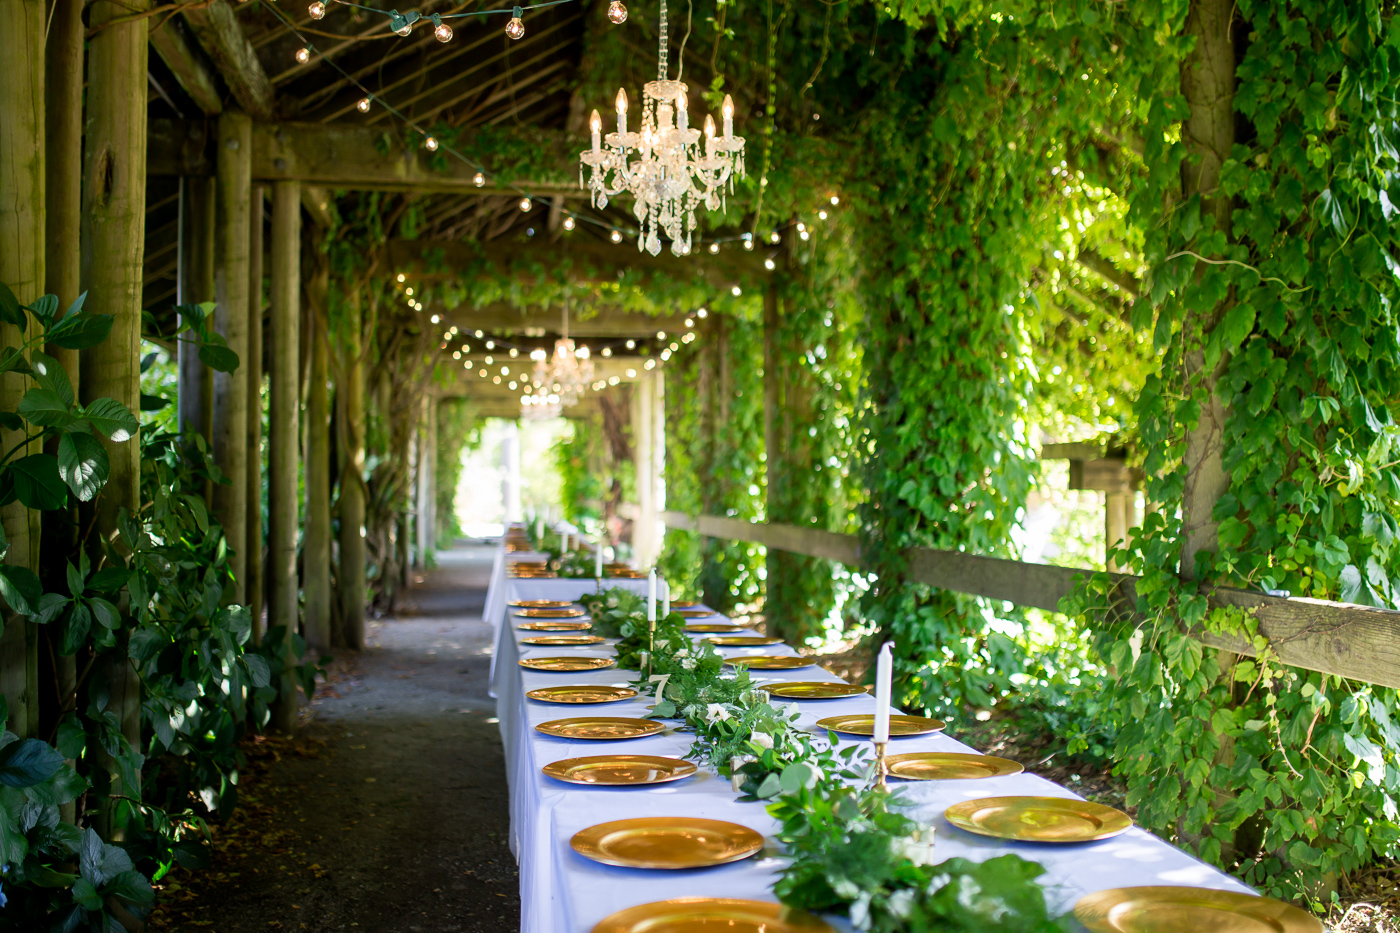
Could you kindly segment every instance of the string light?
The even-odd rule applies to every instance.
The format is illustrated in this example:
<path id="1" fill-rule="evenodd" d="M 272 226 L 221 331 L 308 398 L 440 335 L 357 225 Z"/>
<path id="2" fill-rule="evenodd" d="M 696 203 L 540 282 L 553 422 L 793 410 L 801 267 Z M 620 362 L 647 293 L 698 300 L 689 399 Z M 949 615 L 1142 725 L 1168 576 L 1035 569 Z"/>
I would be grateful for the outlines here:
<path id="1" fill-rule="evenodd" d="M 712 254 L 717 254 L 720 250 L 719 244 L 717 242 L 713 242 L 709 244 L 708 250 Z"/>
<path id="2" fill-rule="evenodd" d="M 633 339 L 628 339 L 625 344 L 627 349 L 631 350 L 636 348 L 636 341 Z"/>
<path id="3" fill-rule="evenodd" d="M 622 234 L 617 229 L 613 229 L 610 235 L 610 239 L 615 244 L 622 242 Z"/>
<path id="4" fill-rule="evenodd" d="M 438 142 L 434 136 L 427 136 L 423 145 L 430 151 L 436 151 L 438 148 Z"/>
<path id="5" fill-rule="evenodd" d="M 452 28 L 448 25 L 444 23 L 438 22 L 434 30 L 434 35 L 437 40 L 443 43 L 450 42 L 454 34 Z"/>
<path id="6" fill-rule="evenodd" d="M 572 231 L 575 227 L 575 222 L 572 216 L 566 216 L 563 222 L 563 228 L 567 231 Z"/>
<path id="7" fill-rule="evenodd" d="M 431 318 L 431 323 L 435 324 L 439 323 L 439 316 L 434 314 Z"/>
<path id="8" fill-rule="evenodd" d="M 754 248 L 753 237 L 751 233 L 745 233 L 742 238 L 743 240 L 743 246 L 746 251 L 750 251 Z"/>
<path id="9" fill-rule="evenodd" d="M 764 260 L 764 265 L 767 270 L 771 271 L 775 269 L 775 263 L 770 257 Z"/>
<path id="10" fill-rule="evenodd" d="M 390 28 L 401 37 L 406 37 L 410 35 L 413 25 L 421 16 L 417 11 L 411 11 L 407 14 L 402 14 L 395 10 L 390 12 Z"/>
<path id="11" fill-rule="evenodd" d="M 520 210 L 523 212 L 529 212 L 532 208 L 532 200 L 528 197 L 524 197 L 519 203 Z"/>
<path id="12" fill-rule="evenodd" d="M 483 173 L 477 172 L 472 179 L 476 187 L 483 187 L 485 184 L 485 177 Z"/>
<path id="13" fill-rule="evenodd" d="M 519 40 L 524 36 L 525 30 L 523 22 L 521 18 L 522 12 L 521 7 L 517 6 L 514 8 L 512 17 L 505 28 L 505 34 L 514 40 Z"/>
<path id="14" fill-rule="evenodd" d="M 830 203 L 834 206 L 838 205 L 840 200 L 838 196 L 834 195 L 830 197 Z"/>
<path id="15" fill-rule="evenodd" d="M 825 220 L 829 217 L 827 211 L 823 209 L 818 212 L 818 215 L 821 220 Z"/>
<path id="16" fill-rule="evenodd" d="M 397 282 L 401 283 L 405 282 L 406 278 L 403 273 L 399 273 L 396 278 Z"/>
<path id="17" fill-rule="evenodd" d="M 771 243 L 775 244 L 779 244 L 781 239 L 779 233 L 775 230 L 770 236 Z"/>
<path id="18" fill-rule="evenodd" d="M 295 54 L 295 60 L 300 64 L 306 64 L 309 60 L 311 52 L 309 47 L 305 47 L 298 48 Z"/>
<path id="19" fill-rule="evenodd" d="M 693 328 L 695 322 L 690 318 L 686 318 L 684 322 L 684 326 L 688 328 Z"/>
<path id="20" fill-rule="evenodd" d="M 612 0 L 608 9 L 608 19 L 615 25 L 621 25 L 627 20 L 628 14 L 626 6 L 619 0 Z"/>
<path id="21" fill-rule="evenodd" d="M 414 294 L 414 289 L 411 287 L 407 287 L 404 291 L 406 295 L 411 296 Z"/>
<path id="22" fill-rule="evenodd" d="M 602 351 L 602 355 L 605 357 L 612 357 L 612 352 L 611 348 L 605 347 Z"/>
<path id="23" fill-rule="evenodd" d="M 608 380 L 608 384 L 614 386 L 620 383 L 620 379 L 618 376 L 611 376 Z"/>
<path id="24" fill-rule="evenodd" d="M 742 294 L 742 289 L 736 285 L 731 288 L 731 294 L 735 297 L 740 297 Z"/>
<path id="25" fill-rule="evenodd" d="M 308 12 L 312 19 L 317 20 L 323 19 L 326 14 L 326 5 L 320 0 L 316 0 L 308 6 Z"/>
<path id="26" fill-rule="evenodd" d="M 366 113 L 370 110 L 371 104 L 371 98 L 367 96 L 359 100 L 355 107 L 362 113 Z"/>

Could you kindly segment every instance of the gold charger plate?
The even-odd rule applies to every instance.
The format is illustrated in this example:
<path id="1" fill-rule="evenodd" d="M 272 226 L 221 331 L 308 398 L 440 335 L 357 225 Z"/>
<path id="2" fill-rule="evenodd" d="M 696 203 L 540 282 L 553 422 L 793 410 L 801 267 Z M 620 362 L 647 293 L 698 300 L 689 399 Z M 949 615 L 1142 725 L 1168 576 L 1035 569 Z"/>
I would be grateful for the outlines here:
<path id="1" fill-rule="evenodd" d="M 737 657 L 726 659 L 725 664 L 732 666 L 743 666 L 758 670 L 789 670 L 813 666 L 817 663 L 814 659 L 795 656 L 769 655 L 756 655 L 745 657 Z"/>
<path id="2" fill-rule="evenodd" d="M 704 608 L 685 608 L 677 609 L 673 604 L 672 609 L 675 613 L 680 615 L 685 618 L 701 618 L 716 615 L 715 611 Z"/>
<path id="3" fill-rule="evenodd" d="M 536 701 L 566 704 L 590 704 L 615 702 L 635 697 L 639 694 L 634 688 L 584 684 L 553 686 L 527 691 L 526 696 Z"/>
<path id="4" fill-rule="evenodd" d="M 536 608 L 519 610 L 514 614 L 520 618 L 545 619 L 578 618 L 586 615 L 582 608 Z"/>
<path id="5" fill-rule="evenodd" d="M 579 656 L 577 657 L 547 657 L 522 659 L 518 661 L 519 666 L 538 671 L 553 672 L 573 672 L 605 669 L 613 666 L 614 658 Z"/>
<path id="6" fill-rule="evenodd" d="M 673 601 L 670 607 L 674 610 L 695 608 L 701 606 L 700 601 Z"/>
<path id="7" fill-rule="evenodd" d="M 533 609 L 566 608 L 573 605 L 572 601 L 564 600 L 532 599 L 527 600 L 515 600 L 508 603 L 509 607 L 516 608 Z"/>
<path id="8" fill-rule="evenodd" d="M 763 636 L 719 636 L 706 638 L 706 642 L 717 646 L 738 647 L 770 646 L 784 643 L 782 639 Z"/>
<path id="9" fill-rule="evenodd" d="M 517 629 L 528 631 L 552 632 L 585 631 L 590 630 L 593 624 L 589 621 L 576 621 L 560 620 L 558 621 L 541 621 L 518 624 Z"/>
<path id="10" fill-rule="evenodd" d="M 1020 763 L 1000 757 L 958 753 L 921 752 L 889 756 L 886 761 L 890 776 L 911 780 L 946 780 L 987 778 L 1021 773 L 1024 769 Z"/>
<path id="11" fill-rule="evenodd" d="M 1100 840 L 1121 834 L 1133 825 L 1131 818 L 1119 810 L 1091 802 L 1057 797 L 1005 796 L 964 801 L 948 808 L 943 815 L 952 825 L 970 832 L 993 837 L 1023 841 L 1074 843 Z"/>
<path id="12" fill-rule="evenodd" d="M 830 699 L 866 695 L 868 691 L 863 686 L 834 682 L 781 682 L 783 683 L 763 684 L 762 689 L 773 696 L 790 699 Z"/>
<path id="13" fill-rule="evenodd" d="M 702 868 L 742 860 L 760 851 L 764 845 L 763 835 L 749 828 L 732 822 L 688 817 L 646 817 L 611 821 L 584 829 L 572 837 L 571 846 L 578 853 L 592 860 L 614 866 L 651 869 L 687 869 Z"/>
<path id="14" fill-rule="evenodd" d="M 1274 899 L 1241 893 L 1186 886 L 1142 886 L 1106 890 L 1085 896 L 1074 906 L 1075 917 L 1092 933 L 1194 933 L 1201 931 L 1223 933 L 1323 933 L 1323 923 L 1304 910 Z"/>
<path id="15" fill-rule="evenodd" d="M 925 717 L 890 714 L 889 730 L 891 737 L 927 734 L 943 730 L 947 724 L 943 721 Z M 874 736 L 874 714 L 857 714 L 826 718 L 818 721 L 818 727 L 849 735 L 864 736 Z"/>
<path id="16" fill-rule="evenodd" d="M 710 933 L 721 929 L 728 933 L 834 933 L 833 928 L 815 916 L 777 903 L 725 898 L 686 897 L 640 905 L 612 914 L 593 927 L 592 933 Z"/>
<path id="17" fill-rule="evenodd" d="M 678 780 L 689 776 L 697 771 L 697 766 L 692 762 L 667 757 L 636 755 L 601 755 L 560 760 L 546 765 L 541 769 L 545 775 L 568 783 L 608 786 L 623 786 L 655 784 Z"/>
<path id="18" fill-rule="evenodd" d="M 545 646 L 574 646 L 598 644 L 603 642 L 604 638 L 596 635 L 582 634 L 558 634 L 528 637 L 521 639 L 521 644 Z"/>
<path id="19" fill-rule="evenodd" d="M 743 631 L 745 627 L 741 625 L 726 623 L 702 623 L 700 624 L 689 624 L 685 626 L 685 632 L 698 634 L 703 633 L 731 633 Z"/>
<path id="20" fill-rule="evenodd" d="M 566 739 L 601 740 L 624 740 L 654 735 L 664 731 L 665 726 L 655 720 L 609 717 L 577 717 L 540 723 L 535 728 L 539 733 Z"/>

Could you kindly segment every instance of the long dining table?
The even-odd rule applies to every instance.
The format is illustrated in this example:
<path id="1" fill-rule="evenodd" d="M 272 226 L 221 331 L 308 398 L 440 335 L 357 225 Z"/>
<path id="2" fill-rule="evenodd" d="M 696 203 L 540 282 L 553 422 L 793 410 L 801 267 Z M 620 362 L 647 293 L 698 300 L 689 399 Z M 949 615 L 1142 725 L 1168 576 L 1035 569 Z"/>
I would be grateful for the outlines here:
<path id="1" fill-rule="evenodd" d="M 580 647 L 537 647 L 520 643 L 533 632 L 522 631 L 511 600 L 574 599 L 598 589 L 594 579 L 515 579 L 502 572 L 496 602 L 500 611 L 493 682 L 510 786 L 511 846 L 519 865 L 522 933 L 589 933 L 598 922 L 617 911 L 645 903 L 693 895 L 776 901 L 771 889 L 783 862 L 772 838 L 778 826 L 761 802 L 743 802 L 725 779 L 702 762 L 696 774 L 675 782 L 635 787 L 597 787 L 560 782 L 541 773 L 545 765 L 567 758 L 616 753 L 682 758 L 689 750 L 693 737 L 671 723 L 661 734 L 621 741 L 587 741 L 556 738 L 535 730 L 540 723 L 577 716 L 645 717 L 655 699 L 642 695 L 619 702 L 582 706 L 538 702 L 526 692 L 547 686 L 585 684 L 634 686 L 639 674 L 615 668 L 565 674 L 521 668 L 520 659 L 571 655 L 613 657 L 615 641 Z M 1074 844 L 1015 842 L 975 835 L 953 827 L 942 814 L 954 802 L 994 796 L 1029 795 L 1083 799 L 1066 788 L 1030 772 L 989 778 L 930 781 L 891 781 L 913 805 L 908 815 L 934 830 L 937 860 L 958 856 L 978 861 L 1010 852 L 1039 863 L 1047 870 L 1042 879 L 1052 911 L 1067 914 L 1083 895 L 1111 888 L 1141 885 L 1190 885 L 1252 894 L 1245 885 L 1139 827 L 1102 841 Z M 648 816 L 684 816 L 730 821 L 763 833 L 768 843 L 754 858 L 697 870 L 648 870 L 608 866 L 579 855 L 569 845 L 575 833 L 605 821 Z M 816 729 L 817 720 L 834 715 L 874 713 L 875 699 L 866 694 L 839 699 L 787 703 L 799 713 L 798 726 Z M 923 751 L 978 753 L 946 733 L 959 731 L 954 720 L 943 733 L 891 739 L 889 754 Z M 796 680 L 841 682 L 819 666 L 795 670 L 750 672 L 760 684 Z M 719 648 L 727 657 L 798 653 L 787 645 L 758 648 Z M 645 592 L 647 580 L 625 579 L 601 583 Z M 825 917 L 836 930 L 850 930 L 844 918 Z M 702 622 L 727 622 L 718 612 Z M 861 740 L 841 736 L 841 745 Z"/>

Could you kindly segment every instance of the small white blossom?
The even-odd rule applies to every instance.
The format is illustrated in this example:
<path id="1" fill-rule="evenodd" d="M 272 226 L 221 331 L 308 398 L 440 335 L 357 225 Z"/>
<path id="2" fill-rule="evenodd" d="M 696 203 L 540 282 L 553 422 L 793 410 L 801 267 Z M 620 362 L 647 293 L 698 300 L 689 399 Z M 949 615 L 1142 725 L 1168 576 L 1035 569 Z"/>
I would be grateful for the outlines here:
<path id="1" fill-rule="evenodd" d="M 858 930 L 870 930 L 870 892 L 861 892 L 850 905 L 849 916 L 854 928 Z"/>
<path id="2" fill-rule="evenodd" d="M 694 670 L 698 665 L 697 659 L 689 658 L 682 658 L 680 663 L 683 669 L 688 670 Z"/>
<path id="3" fill-rule="evenodd" d="M 901 919 L 907 918 L 912 910 L 915 898 L 915 891 L 910 888 L 903 888 L 891 894 L 887 902 L 887 910 L 894 916 Z"/>
<path id="4" fill-rule="evenodd" d="M 721 704 L 715 703 L 708 704 L 705 716 L 707 724 L 713 724 L 717 722 L 730 719 L 730 711 Z"/>
<path id="5" fill-rule="evenodd" d="M 610 595 L 606 601 L 607 608 L 617 608 L 619 604 L 619 599 L 617 595 Z"/>
<path id="6" fill-rule="evenodd" d="M 755 732 L 750 735 L 750 741 L 754 744 L 766 749 L 772 749 L 774 744 L 772 736 L 764 732 Z"/>
<path id="7" fill-rule="evenodd" d="M 689 657 L 689 649 L 683 648 L 677 651 L 676 651 L 674 656 L 677 658 L 684 658 Z"/>

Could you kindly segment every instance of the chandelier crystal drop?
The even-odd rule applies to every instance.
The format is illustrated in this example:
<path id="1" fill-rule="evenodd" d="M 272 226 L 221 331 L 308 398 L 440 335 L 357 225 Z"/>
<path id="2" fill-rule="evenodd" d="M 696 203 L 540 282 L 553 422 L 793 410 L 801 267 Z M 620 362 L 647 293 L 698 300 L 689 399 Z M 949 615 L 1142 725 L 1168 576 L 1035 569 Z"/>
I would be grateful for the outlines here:
<path id="1" fill-rule="evenodd" d="M 706 115 L 703 132 L 689 127 L 687 84 L 667 78 L 668 38 L 666 1 L 661 0 L 658 80 L 644 85 L 639 132 L 628 132 L 628 97 L 622 88 L 616 98 L 617 132 L 602 136 L 602 120 L 595 109 L 591 119 L 592 148 L 580 154 L 580 186 L 589 188 L 594 208 L 605 209 L 610 198 L 625 192 L 634 196 L 634 213 L 640 223 L 638 248 L 659 255 L 662 235 L 670 240 L 672 254 L 683 257 L 691 251 L 696 209 L 699 204 L 712 211 L 725 209 L 725 193 L 733 191 L 733 179 L 744 175 L 744 138 L 733 135 L 734 103 L 727 94 L 722 107 L 722 135 L 717 135 L 714 117 Z M 585 186 L 583 166 L 590 166 L 592 171 Z"/>

